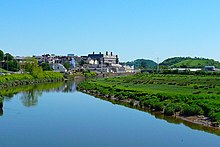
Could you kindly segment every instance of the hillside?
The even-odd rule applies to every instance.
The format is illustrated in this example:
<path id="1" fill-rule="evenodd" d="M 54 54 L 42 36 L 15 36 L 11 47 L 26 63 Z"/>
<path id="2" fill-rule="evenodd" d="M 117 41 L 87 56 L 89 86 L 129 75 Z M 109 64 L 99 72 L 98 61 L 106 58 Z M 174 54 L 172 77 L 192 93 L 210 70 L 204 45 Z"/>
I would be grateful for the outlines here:
<path id="1" fill-rule="evenodd" d="M 193 59 L 189 57 L 172 57 L 174 58 L 169 58 L 165 60 L 161 63 L 160 62 L 160 66 L 171 66 L 180 62 L 188 59 Z"/>
<path id="2" fill-rule="evenodd" d="M 160 65 L 172 67 L 181 68 L 187 68 L 185 67 L 192 68 L 203 68 L 205 66 L 214 66 L 218 68 L 220 68 L 220 62 L 216 61 L 212 59 L 199 58 L 181 57 L 173 57 L 175 58 L 171 58 L 167 59 L 160 64 Z"/>
<path id="3" fill-rule="evenodd" d="M 130 62 L 126 62 L 125 64 L 130 66 L 134 66 L 136 70 L 137 69 L 141 68 L 146 69 L 151 69 L 156 68 L 157 64 L 157 63 L 152 60 L 142 59 L 138 59 Z"/>
<path id="4" fill-rule="evenodd" d="M 220 63 L 217 61 L 215 61 L 211 59 L 202 59 L 204 60 L 198 59 L 187 59 L 189 60 L 185 60 L 171 66 L 174 67 L 185 67 L 194 68 L 192 67 L 197 68 L 203 68 L 205 66 L 214 66 L 218 68 L 220 68 Z"/>

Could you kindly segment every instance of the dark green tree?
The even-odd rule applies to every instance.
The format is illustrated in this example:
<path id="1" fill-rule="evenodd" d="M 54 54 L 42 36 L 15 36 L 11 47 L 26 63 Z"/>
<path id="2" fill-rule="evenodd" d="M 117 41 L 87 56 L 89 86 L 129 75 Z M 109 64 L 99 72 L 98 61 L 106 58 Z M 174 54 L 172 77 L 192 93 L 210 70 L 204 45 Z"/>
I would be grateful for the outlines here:
<path id="1" fill-rule="evenodd" d="M 41 64 L 43 71 L 51 71 L 52 69 L 48 62 L 45 62 Z"/>
<path id="2" fill-rule="evenodd" d="M 4 53 L 1 49 L 0 51 L 0 61 L 3 61 L 4 57 Z"/>
<path id="3" fill-rule="evenodd" d="M 145 62 L 143 61 L 145 60 L 141 60 L 140 65 L 141 68 L 143 69 L 147 68 L 147 66 Z"/>
<path id="4" fill-rule="evenodd" d="M 14 58 L 11 54 L 7 53 L 6 53 L 4 57 L 5 62 L 6 61 L 10 61 L 14 59 Z"/>
<path id="5" fill-rule="evenodd" d="M 14 71 L 15 72 L 20 70 L 20 66 L 18 62 L 19 61 L 13 60 L 9 60 L 11 61 L 6 61 L 6 63 L 5 63 L 3 68 L 6 70 L 10 71 Z"/>
<path id="6" fill-rule="evenodd" d="M 83 66 L 85 63 L 82 59 L 79 63 L 80 66 Z"/>
<path id="7" fill-rule="evenodd" d="M 64 63 L 64 67 L 67 69 L 70 69 L 71 65 L 69 61 L 67 61 Z"/>

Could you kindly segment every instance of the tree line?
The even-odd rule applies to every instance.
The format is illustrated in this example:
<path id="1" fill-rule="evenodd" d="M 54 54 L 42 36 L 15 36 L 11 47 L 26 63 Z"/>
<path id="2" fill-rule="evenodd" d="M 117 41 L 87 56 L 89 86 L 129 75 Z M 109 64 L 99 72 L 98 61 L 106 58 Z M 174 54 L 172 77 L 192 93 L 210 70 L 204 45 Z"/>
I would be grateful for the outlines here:
<path id="1" fill-rule="evenodd" d="M 19 63 L 19 61 L 15 60 L 13 56 L 9 53 L 4 53 L 1 49 L 0 52 L 0 59 L 1 65 L 0 63 L 0 68 L 4 69 L 4 70 L 16 72 L 21 70 L 25 72 L 27 72 L 33 74 L 41 73 L 41 71 L 51 71 L 52 69 L 49 64 L 50 63 L 45 62 L 39 65 L 38 66 L 38 61 L 33 57 L 29 57 L 25 58 L 23 63 Z"/>

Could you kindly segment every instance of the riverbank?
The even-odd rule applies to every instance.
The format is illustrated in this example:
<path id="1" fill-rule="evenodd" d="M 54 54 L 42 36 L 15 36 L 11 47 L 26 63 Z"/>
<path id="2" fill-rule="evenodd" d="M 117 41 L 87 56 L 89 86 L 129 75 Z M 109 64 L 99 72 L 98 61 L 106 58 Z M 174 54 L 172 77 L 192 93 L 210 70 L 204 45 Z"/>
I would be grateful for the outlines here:
<path id="1" fill-rule="evenodd" d="M 176 117 L 188 121 L 192 123 L 198 124 L 209 127 L 213 127 L 220 130 L 219 124 L 220 100 L 219 94 L 220 88 L 217 81 L 220 80 L 218 77 L 194 76 L 162 75 L 136 75 L 132 76 L 111 78 L 99 79 L 86 81 L 78 85 L 78 89 L 81 91 L 89 94 L 107 99 L 125 103 L 139 108 L 143 110 L 147 109 L 155 112 L 159 112 L 165 115 Z M 209 86 L 207 89 L 207 85 Z"/>
<path id="2" fill-rule="evenodd" d="M 22 85 L 27 85 L 39 83 L 51 82 L 62 81 L 63 79 L 63 75 L 61 73 L 57 73 L 48 71 L 44 72 L 43 72 L 40 78 L 36 78 L 29 74 L 18 74 L 6 75 L 0 76 L 0 89 L 6 89 L 4 88 L 14 87 Z"/>

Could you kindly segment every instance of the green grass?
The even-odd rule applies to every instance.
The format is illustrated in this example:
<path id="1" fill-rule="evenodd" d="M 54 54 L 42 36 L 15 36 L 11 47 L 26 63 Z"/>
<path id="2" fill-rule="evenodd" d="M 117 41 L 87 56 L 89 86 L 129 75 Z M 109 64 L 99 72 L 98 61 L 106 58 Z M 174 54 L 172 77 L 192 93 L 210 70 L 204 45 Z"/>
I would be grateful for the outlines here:
<path id="1" fill-rule="evenodd" d="M 178 63 L 172 65 L 172 67 L 180 67 L 185 66 L 194 68 L 192 67 L 198 67 L 202 68 L 206 66 L 211 66 L 220 67 L 220 63 L 216 61 L 209 59 L 210 60 L 206 59 L 189 59 L 182 61 Z"/>
<path id="2" fill-rule="evenodd" d="M 208 116 L 214 121 L 220 121 L 219 117 L 220 109 L 220 77 L 216 76 L 206 76 L 184 75 L 160 75 L 138 74 L 133 76 L 119 77 L 99 79 L 95 79 L 81 83 L 79 86 L 79 88 L 97 91 L 103 94 L 108 95 L 119 97 L 122 99 L 130 98 L 138 100 L 142 105 L 149 106 L 154 109 L 164 109 L 166 113 L 171 115 L 175 112 L 179 112 L 180 114 L 189 116 L 194 115 L 203 115 Z"/>
<path id="3" fill-rule="evenodd" d="M 0 68 L 0 72 L 4 73 L 8 73 L 8 71 L 4 69 Z"/>

